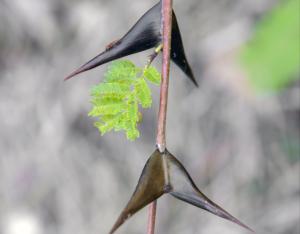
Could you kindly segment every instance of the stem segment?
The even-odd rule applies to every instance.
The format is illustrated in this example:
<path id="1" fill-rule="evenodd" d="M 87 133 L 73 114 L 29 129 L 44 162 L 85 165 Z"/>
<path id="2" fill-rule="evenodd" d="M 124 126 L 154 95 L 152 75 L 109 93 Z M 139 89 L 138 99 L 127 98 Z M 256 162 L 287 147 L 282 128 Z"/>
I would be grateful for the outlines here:
<path id="1" fill-rule="evenodd" d="M 149 206 L 148 221 L 147 234 L 154 234 L 155 232 L 155 227 L 156 213 L 157 201 L 153 201 Z"/>
<path id="2" fill-rule="evenodd" d="M 156 143 L 158 148 L 160 152 L 164 152 L 166 147 L 166 136 L 165 132 L 166 128 L 167 103 L 168 99 L 168 89 L 169 81 L 170 61 L 171 42 L 172 22 L 172 0 L 162 0 L 162 23 L 163 47 L 162 70 L 162 80 L 160 90 L 160 100 L 158 120 L 157 133 Z"/>
<path id="3" fill-rule="evenodd" d="M 156 143 L 157 147 L 160 152 L 164 152 L 166 148 L 166 118 L 167 112 L 168 90 L 169 82 L 170 60 L 171 43 L 172 21 L 172 0 L 162 0 L 162 23 L 163 47 L 162 70 L 162 78 L 160 90 L 160 101 L 158 118 L 157 133 Z M 157 202 L 155 201 L 150 204 L 147 234 L 154 234 L 155 230 L 156 208 Z"/>

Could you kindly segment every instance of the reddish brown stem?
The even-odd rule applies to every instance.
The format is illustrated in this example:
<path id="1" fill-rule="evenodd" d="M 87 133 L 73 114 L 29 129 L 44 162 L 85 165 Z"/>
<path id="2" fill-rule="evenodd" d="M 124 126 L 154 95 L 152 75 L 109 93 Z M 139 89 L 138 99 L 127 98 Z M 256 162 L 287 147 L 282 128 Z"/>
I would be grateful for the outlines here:
<path id="1" fill-rule="evenodd" d="M 157 202 L 156 200 L 149 205 L 148 221 L 147 234 L 153 234 L 155 233 L 155 229 L 156 213 Z"/>
<path id="2" fill-rule="evenodd" d="M 162 78 L 160 90 L 160 102 L 158 118 L 157 135 L 156 143 L 158 148 L 160 152 L 164 152 L 166 147 L 166 136 L 165 132 L 166 128 L 167 103 L 168 99 L 168 89 L 169 81 L 170 61 L 171 42 L 172 20 L 172 0 L 162 0 L 162 25 L 163 43 L 162 74 Z"/>
<path id="3" fill-rule="evenodd" d="M 162 78 L 160 90 L 160 99 L 158 119 L 157 132 L 156 144 L 160 152 L 164 152 L 166 147 L 166 118 L 167 112 L 168 90 L 169 82 L 170 60 L 171 43 L 172 21 L 172 0 L 162 0 L 162 30 L 163 40 L 162 38 L 163 45 L 162 68 Z M 155 201 L 150 204 L 147 234 L 154 234 L 155 230 L 156 208 L 157 202 Z"/>

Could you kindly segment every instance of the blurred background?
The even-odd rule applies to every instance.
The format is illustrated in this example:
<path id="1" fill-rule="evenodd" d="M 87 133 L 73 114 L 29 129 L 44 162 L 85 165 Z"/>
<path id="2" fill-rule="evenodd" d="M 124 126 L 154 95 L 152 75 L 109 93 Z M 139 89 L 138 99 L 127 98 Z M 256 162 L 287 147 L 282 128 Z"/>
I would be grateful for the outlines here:
<path id="1" fill-rule="evenodd" d="M 125 0 L 0 0 L 0 234 L 99 234 L 108 232 L 133 192 L 145 162 L 154 150 L 158 107 L 159 89 L 153 86 L 154 101 L 152 108 L 143 112 L 143 121 L 140 126 L 141 136 L 136 142 L 127 141 L 124 133 L 109 133 L 102 137 L 93 125 L 94 120 L 86 115 L 90 109 L 90 88 L 102 80 L 107 64 L 79 76 L 67 82 L 63 82 L 64 76 L 103 50 L 107 44 L 123 36 L 141 15 L 154 5 L 157 1 Z M 167 133 L 168 149 L 181 160 L 201 190 L 224 208 L 261 234 L 300 234 L 300 90 L 299 69 L 300 11 L 299 0 L 280 1 L 276 0 L 195 0 L 183 1 L 175 0 L 174 5 L 189 60 L 200 85 L 198 90 L 175 65 L 171 66 Z M 235 234 L 248 232 L 235 225 L 176 199 L 166 194 L 158 202 L 157 233 L 164 234 L 228 233 Z M 144 209 L 123 225 L 116 233 L 145 234 L 148 209 Z M 143 67 L 151 50 L 129 57 Z M 160 58 L 154 62 L 160 70 Z"/>

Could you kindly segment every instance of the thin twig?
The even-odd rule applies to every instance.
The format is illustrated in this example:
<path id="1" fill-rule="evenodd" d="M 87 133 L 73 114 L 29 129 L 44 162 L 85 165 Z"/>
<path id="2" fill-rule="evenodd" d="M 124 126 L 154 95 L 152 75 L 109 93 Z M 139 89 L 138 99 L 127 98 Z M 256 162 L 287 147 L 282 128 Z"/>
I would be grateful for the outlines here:
<path id="1" fill-rule="evenodd" d="M 156 213 L 157 202 L 156 200 L 154 201 L 149 205 L 148 216 L 148 221 L 147 234 L 153 234 L 155 233 L 155 229 Z"/>
<path id="2" fill-rule="evenodd" d="M 162 26 L 163 44 L 162 73 L 162 78 L 160 90 L 160 101 L 158 118 L 157 133 L 156 143 L 157 147 L 160 152 L 164 152 L 166 148 L 166 118 L 167 112 L 168 90 L 169 82 L 170 60 L 171 43 L 172 21 L 172 0 L 162 0 Z M 150 204 L 147 234 L 154 234 L 155 230 L 156 208 L 157 202 L 155 201 Z"/>
<path id="3" fill-rule="evenodd" d="M 162 79 L 160 89 L 160 98 L 158 118 L 156 144 L 160 152 L 164 152 L 166 147 L 166 120 L 167 114 L 168 92 L 169 83 L 170 63 L 171 40 L 172 26 L 172 0 L 162 0 L 162 21 L 163 43 L 163 48 L 162 71 Z"/>
<path id="4" fill-rule="evenodd" d="M 148 62 L 146 66 L 147 67 L 149 67 L 151 64 L 161 51 L 162 49 L 162 44 L 159 45 L 159 46 L 155 48 L 155 50 L 149 57 Z"/>
<path id="5" fill-rule="evenodd" d="M 172 0 L 162 0 L 162 16 L 163 48 L 162 71 L 162 80 L 160 90 L 160 100 L 158 120 L 156 144 L 160 152 L 164 152 L 166 147 L 166 116 L 167 112 L 168 90 L 169 80 L 170 60 L 171 42 L 172 20 Z"/>

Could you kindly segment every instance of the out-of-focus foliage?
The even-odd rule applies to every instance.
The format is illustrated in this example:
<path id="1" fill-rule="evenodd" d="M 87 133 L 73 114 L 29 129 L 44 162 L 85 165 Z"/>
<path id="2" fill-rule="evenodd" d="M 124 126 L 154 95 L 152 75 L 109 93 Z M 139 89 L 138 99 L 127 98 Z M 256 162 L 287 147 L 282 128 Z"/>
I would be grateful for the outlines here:
<path id="1" fill-rule="evenodd" d="M 249 78 L 254 88 L 260 91 L 275 91 L 284 87 L 294 80 L 298 78 L 300 59 L 299 60 L 300 48 L 300 0 L 290 0 L 288 1 L 284 1 L 266 16 L 263 21 L 258 24 L 254 37 L 242 52 L 242 60 L 248 72 Z"/>
<path id="2" fill-rule="evenodd" d="M 140 134 L 137 125 L 141 117 L 138 107 L 139 103 L 144 108 L 150 108 L 152 103 L 151 91 L 145 79 L 146 79 L 155 84 L 160 85 L 160 73 L 152 66 L 147 66 L 143 69 L 136 67 L 131 61 L 125 60 L 113 62 L 106 73 L 104 82 L 103 82 L 92 88 L 92 93 L 91 91 L 93 108 L 89 113 L 89 116 L 97 117 L 100 119 L 94 124 L 98 128 L 102 135 L 109 131 L 113 130 L 117 131 L 124 130 L 129 140 L 134 140 L 139 137 Z"/>

